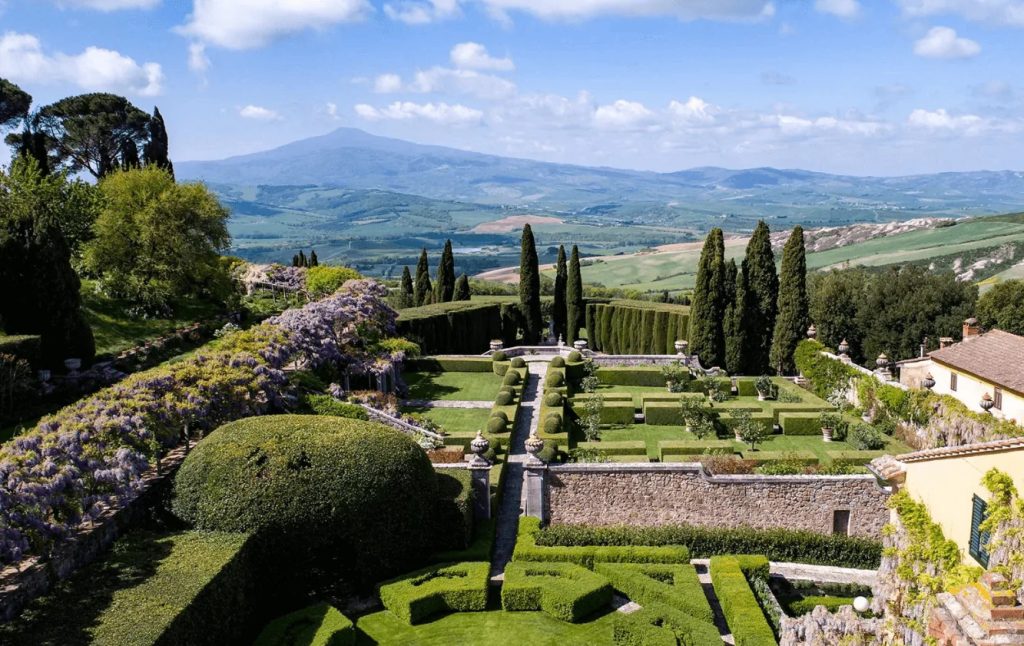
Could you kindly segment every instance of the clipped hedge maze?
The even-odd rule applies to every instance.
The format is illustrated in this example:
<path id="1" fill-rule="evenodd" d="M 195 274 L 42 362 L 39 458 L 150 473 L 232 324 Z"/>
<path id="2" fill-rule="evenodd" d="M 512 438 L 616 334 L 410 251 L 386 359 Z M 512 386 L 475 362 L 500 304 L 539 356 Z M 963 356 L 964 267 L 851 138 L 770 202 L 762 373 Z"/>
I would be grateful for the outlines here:
<path id="1" fill-rule="evenodd" d="M 532 611 L 541 610 L 553 617 L 568 622 L 576 623 L 592 615 L 610 603 L 612 595 L 612 587 L 604 577 L 576 564 L 568 563 L 514 562 L 506 567 L 501 595 L 503 609 L 507 611 Z"/>
<path id="2" fill-rule="evenodd" d="M 253 646 L 351 646 L 355 644 L 356 633 L 353 623 L 335 608 L 324 602 L 289 614 L 273 621 L 265 627 Z"/>
<path id="3" fill-rule="evenodd" d="M 763 557 L 735 556 L 717 556 L 710 559 L 710 572 L 715 592 L 721 605 L 723 614 L 735 640 L 736 646 L 776 646 L 777 642 L 772 629 L 765 616 L 749 584 L 748 576 L 762 576 L 767 578 L 768 561 Z"/>
<path id="4" fill-rule="evenodd" d="M 698 620 L 708 623 L 713 623 L 713 614 L 694 567 L 689 564 L 641 564 L 619 563 L 596 563 L 594 570 L 606 577 L 616 589 L 633 601 L 645 607 L 654 604 L 661 604 L 682 611 Z"/>
<path id="5" fill-rule="evenodd" d="M 513 555 L 513 562 L 560 562 L 576 564 L 593 570 L 596 563 L 689 563 L 690 555 L 688 548 L 682 545 L 642 546 L 629 545 L 619 546 L 594 545 L 580 546 L 560 546 L 550 547 L 537 545 L 536 535 L 541 531 L 539 519 L 530 517 L 520 517 L 517 540 Z"/>
<path id="6" fill-rule="evenodd" d="M 382 584 L 380 588 L 380 596 L 385 607 L 394 614 L 410 624 L 421 623 L 437 614 L 454 611 L 461 612 L 486 610 L 490 564 L 486 562 L 468 562 L 426 568 Z"/>
<path id="7" fill-rule="evenodd" d="M 712 624 L 696 618 L 676 608 L 660 603 L 654 602 L 634 613 L 617 617 L 613 626 L 613 643 L 617 646 L 705 646 L 722 643 L 722 639 L 717 628 Z"/>

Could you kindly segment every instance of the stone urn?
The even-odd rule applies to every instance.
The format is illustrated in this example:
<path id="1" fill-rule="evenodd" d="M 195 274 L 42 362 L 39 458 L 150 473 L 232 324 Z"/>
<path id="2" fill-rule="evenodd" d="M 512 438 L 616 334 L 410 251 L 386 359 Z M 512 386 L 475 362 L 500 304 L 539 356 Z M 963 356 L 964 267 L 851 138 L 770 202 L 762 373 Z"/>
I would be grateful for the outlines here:
<path id="1" fill-rule="evenodd" d="M 495 352 L 503 349 L 503 340 L 494 339 L 489 342 L 489 347 L 492 352 Z"/>
<path id="2" fill-rule="evenodd" d="M 74 373 L 81 369 L 82 362 L 80 358 L 69 358 L 64 360 L 64 366 L 66 370 L 70 373 Z"/>
<path id="3" fill-rule="evenodd" d="M 688 347 L 688 342 L 684 340 L 678 340 L 674 342 L 674 347 L 677 354 L 681 355 L 685 355 L 687 351 Z"/>
<path id="4" fill-rule="evenodd" d="M 744 441 L 743 440 L 741 434 L 741 432 L 737 429 L 735 430 L 734 431 L 734 437 L 735 441 L 740 442 Z"/>
<path id="5" fill-rule="evenodd" d="M 834 429 L 830 427 L 824 426 L 821 429 L 823 441 L 826 442 L 833 442 Z"/>
<path id="6" fill-rule="evenodd" d="M 581 352 L 588 347 L 588 341 L 581 339 L 580 340 L 576 340 L 573 344 L 574 349 Z"/>

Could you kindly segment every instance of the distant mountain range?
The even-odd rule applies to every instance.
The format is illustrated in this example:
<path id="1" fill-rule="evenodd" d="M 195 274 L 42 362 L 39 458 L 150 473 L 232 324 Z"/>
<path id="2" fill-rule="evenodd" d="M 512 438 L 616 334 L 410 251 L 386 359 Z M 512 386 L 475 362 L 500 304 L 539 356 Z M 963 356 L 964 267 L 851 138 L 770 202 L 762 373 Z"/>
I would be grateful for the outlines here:
<path id="1" fill-rule="evenodd" d="M 271 150 L 217 161 L 177 162 L 174 167 L 179 178 L 201 180 L 227 188 L 257 185 L 370 189 L 465 203 L 506 206 L 652 223 L 684 225 L 692 218 L 743 216 L 809 218 L 815 225 L 905 219 L 927 215 L 963 215 L 1008 212 L 1024 208 L 1024 173 L 1012 171 L 981 171 L 895 177 L 855 177 L 806 171 L 763 168 L 735 170 L 707 167 L 664 173 L 568 165 L 494 156 L 376 136 L 357 129 L 342 128 L 325 135 L 297 141 Z"/>

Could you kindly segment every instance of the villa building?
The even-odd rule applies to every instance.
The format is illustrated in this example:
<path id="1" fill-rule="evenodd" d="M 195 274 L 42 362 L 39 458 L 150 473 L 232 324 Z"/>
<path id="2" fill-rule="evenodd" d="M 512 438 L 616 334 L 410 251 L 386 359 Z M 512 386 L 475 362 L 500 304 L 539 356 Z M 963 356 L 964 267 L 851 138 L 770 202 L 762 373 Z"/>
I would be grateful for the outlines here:
<path id="1" fill-rule="evenodd" d="M 950 339 L 943 339 L 939 349 L 918 358 L 898 362 L 901 383 L 914 388 L 931 388 L 934 392 L 951 396 L 959 400 L 971 410 L 988 412 L 997 417 L 1024 424 L 1024 337 L 999 330 L 981 332 L 976 320 L 972 318 L 964 322 L 962 342 L 952 343 Z"/>

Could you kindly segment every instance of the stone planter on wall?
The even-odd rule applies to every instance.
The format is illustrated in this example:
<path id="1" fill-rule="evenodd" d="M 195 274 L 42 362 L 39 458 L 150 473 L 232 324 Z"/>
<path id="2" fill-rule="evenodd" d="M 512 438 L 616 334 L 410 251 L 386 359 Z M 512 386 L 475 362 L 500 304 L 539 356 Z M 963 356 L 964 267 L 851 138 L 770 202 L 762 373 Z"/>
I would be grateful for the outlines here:
<path id="1" fill-rule="evenodd" d="M 832 442 L 833 438 L 834 431 L 832 428 L 824 427 L 821 429 L 824 442 Z"/>

